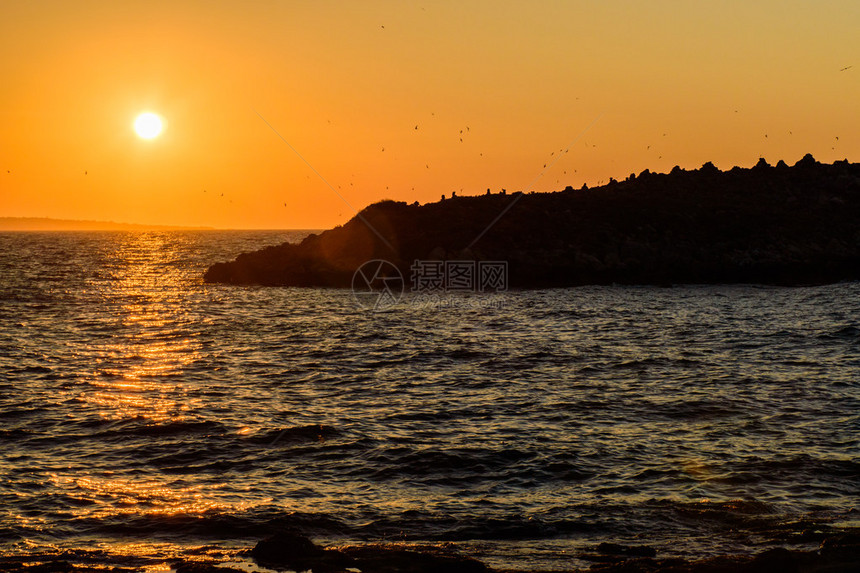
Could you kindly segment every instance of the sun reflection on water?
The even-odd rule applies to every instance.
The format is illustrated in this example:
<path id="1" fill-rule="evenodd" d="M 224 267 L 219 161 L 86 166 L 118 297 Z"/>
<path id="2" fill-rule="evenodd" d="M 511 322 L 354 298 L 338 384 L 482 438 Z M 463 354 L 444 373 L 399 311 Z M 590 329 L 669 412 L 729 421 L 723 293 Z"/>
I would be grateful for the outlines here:
<path id="1" fill-rule="evenodd" d="M 177 236 L 160 233 L 128 233 L 119 236 L 105 248 L 103 266 L 108 272 L 95 277 L 89 285 L 98 293 L 100 313 L 87 323 L 98 334 L 90 337 L 83 351 L 91 361 L 94 370 L 77 388 L 79 402 L 101 420 L 114 422 L 108 429 L 119 428 L 116 439 L 129 440 L 129 445 L 137 448 L 140 427 L 155 427 L 194 420 L 193 412 L 201 406 L 190 370 L 201 355 L 200 331 L 188 301 L 189 278 L 175 262 L 179 258 Z M 178 516 L 236 508 L 216 500 L 224 484 L 189 485 L 182 479 L 173 480 L 146 473 L 127 476 L 84 466 L 73 473 L 52 473 L 50 479 L 72 499 L 76 500 L 74 514 L 77 519 L 104 519 L 121 515 Z"/>
<path id="2" fill-rule="evenodd" d="M 78 518 L 93 518 L 97 519 L 126 514 L 172 516 L 194 514 L 201 514 L 205 512 L 237 508 L 233 503 L 229 505 L 215 500 L 201 491 L 199 487 L 179 486 L 159 480 L 132 480 L 121 478 L 100 478 L 76 475 L 53 473 L 50 477 L 52 484 L 80 502 L 82 507 L 78 508 L 76 512 Z M 224 483 L 207 485 L 207 490 L 221 490 L 228 486 Z"/>
<path id="3" fill-rule="evenodd" d="M 110 313 L 100 318 L 101 329 L 108 334 L 92 342 L 86 350 L 93 358 L 97 370 L 88 381 L 90 391 L 85 391 L 80 399 L 96 408 L 102 418 L 112 420 L 140 418 L 156 423 L 184 421 L 195 404 L 188 397 L 188 389 L 181 379 L 183 371 L 199 357 L 200 345 L 197 330 L 182 294 L 189 286 L 185 276 L 169 263 L 178 256 L 167 235 L 159 233 L 126 233 L 115 245 L 115 250 L 105 253 L 105 266 L 111 274 L 94 284 Z"/>

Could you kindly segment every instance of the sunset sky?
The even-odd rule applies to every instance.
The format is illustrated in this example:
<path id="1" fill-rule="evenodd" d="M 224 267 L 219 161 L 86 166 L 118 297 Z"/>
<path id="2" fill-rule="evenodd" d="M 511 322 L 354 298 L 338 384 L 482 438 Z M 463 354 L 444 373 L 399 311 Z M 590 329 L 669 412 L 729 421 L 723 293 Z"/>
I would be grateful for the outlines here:
<path id="1" fill-rule="evenodd" d="M 724 2 L 634 1 L 507 2 L 397 2 L 30 1 L 2 0 L 0 16 L 0 217 L 47 217 L 232 228 L 325 228 L 347 221 L 356 210 L 381 199 L 428 202 L 455 191 L 463 196 L 505 189 L 546 191 L 622 178 L 641 170 L 668 171 L 676 164 L 692 170 L 711 160 L 719 167 L 751 166 L 761 157 L 793 163 L 809 151 L 820 161 L 860 160 L 860 7 L 856 0 Z M 149 111 L 163 118 L 167 128 L 151 140 L 142 139 L 132 128 L 137 115 Z"/>

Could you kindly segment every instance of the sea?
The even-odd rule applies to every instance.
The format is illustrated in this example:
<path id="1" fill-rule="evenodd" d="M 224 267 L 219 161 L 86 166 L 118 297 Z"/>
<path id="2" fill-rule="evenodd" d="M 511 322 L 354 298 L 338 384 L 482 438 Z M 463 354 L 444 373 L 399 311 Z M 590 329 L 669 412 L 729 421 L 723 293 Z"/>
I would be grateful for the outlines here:
<path id="1" fill-rule="evenodd" d="M 604 286 L 480 293 L 444 293 L 431 299 L 406 293 L 397 303 L 374 309 L 358 303 L 351 289 L 285 288 L 204 284 L 207 266 L 257 248 L 301 239 L 307 231 L 173 231 L 165 232 L 19 232 L 0 235 L 0 556 L 64 556 L 86 562 L 160 569 L 179 555 L 242 563 L 242 551 L 278 529 L 295 529 L 326 545 L 391 542 L 450 546 L 497 568 L 559 570 L 586 566 L 599 543 L 652 547 L 660 558 L 754 553 L 768 547 L 815 548 L 823 535 L 860 526 L 860 283 L 788 288 L 756 285 Z"/>

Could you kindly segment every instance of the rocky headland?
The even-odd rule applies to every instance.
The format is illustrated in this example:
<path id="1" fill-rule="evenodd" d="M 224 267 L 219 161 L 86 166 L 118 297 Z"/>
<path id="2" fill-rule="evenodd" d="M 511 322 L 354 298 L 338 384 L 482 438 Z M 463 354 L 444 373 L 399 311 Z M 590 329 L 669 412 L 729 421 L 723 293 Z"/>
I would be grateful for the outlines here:
<path id="1" fill-rule="evenodd" d="M 521 288 L 608 284 L 751 283 L 793 285 L 819 284 L 860 279 L 860 165 L 846 160 L 824 165 L 808 154 L 791 167 L 782 161 L 770 166 L 763 158 L 753 167 L 721 171 L 709 162 L 694 171 L 675 168 L 668 174 L 644 172 L 596 188 L 566 189 L 551 193 L 489 193 L 477 196 L 443 198 L 439 202 L 421 205 L 387 200 L 368 206 L 343 226 L 309 236 L 298 244 L 285 244 L 239 255 L 234 261 L 213 264 L 205 273 L 205 282 L 313 287 L 350 287 L 355 270 L 368 260 L 383 259 L 398 267 L 408 287 L 411 267 L 416 260 L 506 261 L 508 269 L 507 287 Z"/>

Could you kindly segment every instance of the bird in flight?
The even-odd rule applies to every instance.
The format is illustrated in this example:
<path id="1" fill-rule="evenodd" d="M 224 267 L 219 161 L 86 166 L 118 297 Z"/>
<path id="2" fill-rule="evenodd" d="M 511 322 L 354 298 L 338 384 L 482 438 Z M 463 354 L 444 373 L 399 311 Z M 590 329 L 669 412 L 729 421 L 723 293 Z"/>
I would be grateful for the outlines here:
<path id="1" fill-rule="evenodd" d="M 849 69 L 853 68 L 853 65 L 852 65 L 842 68 L 839 70 L 840 72 L 849 70 Z"/>

